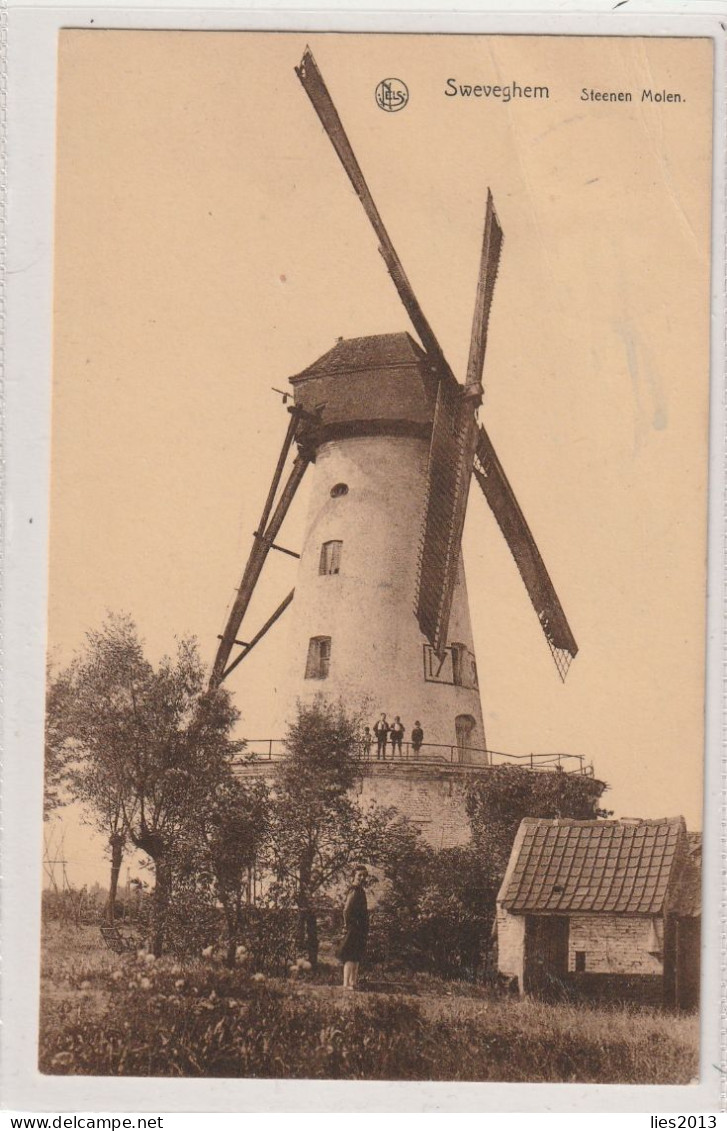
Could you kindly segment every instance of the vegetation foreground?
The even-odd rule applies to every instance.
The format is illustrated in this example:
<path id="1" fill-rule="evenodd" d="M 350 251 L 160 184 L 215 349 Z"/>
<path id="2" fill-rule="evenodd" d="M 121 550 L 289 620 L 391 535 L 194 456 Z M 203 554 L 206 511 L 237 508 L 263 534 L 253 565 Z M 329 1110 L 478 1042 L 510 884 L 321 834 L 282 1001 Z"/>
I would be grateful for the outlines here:
<path id="1" fill-rule="evenodd" d="M 326 968 L 316 977 L 303 970 L 289 979 L 265 978 L 244 964 L 232 971 L 210 961 L 185 963 L 144 954 L 121 956 L 102 950 L 97 929 L 52 926 L 44 934 L 39 1069 L 48 1074 L 256 1078 L 284 1078 L 665 1084 L 688 1083 L 698 1075 L 698 1018 L 694 1015 L 682 1016 L 641 1009 L 601 1008 L 523 1001 L 474 986 L 419 977 L 397 987 L 394 977 L 371 971 L 361 993 L 345 995 L 338 983 L 339 969 Z"/>

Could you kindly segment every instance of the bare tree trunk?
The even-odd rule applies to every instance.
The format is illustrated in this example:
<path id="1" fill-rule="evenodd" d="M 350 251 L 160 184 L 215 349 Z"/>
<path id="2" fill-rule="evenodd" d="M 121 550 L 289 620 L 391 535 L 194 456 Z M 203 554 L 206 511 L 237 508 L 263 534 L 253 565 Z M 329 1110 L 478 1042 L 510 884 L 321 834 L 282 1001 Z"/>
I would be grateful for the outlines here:
<path id="1" fill-rule="evenodd" d="M 123 858 L 124 838 L 123 834 L 115 833 L 108 839 L 111 847 L 111 870 L 109 895 L 106 918 L 109 925 L 113 925 L 115 921 L 115 907 L 119 876 Z"/>
<path id="2" fill-rule="evenodd" d="M 161 957 L 164 946 L 168 912 L 172 894 L 172 866 L 167 854 L 167 846 L 162 835 L 144 826 L 140 835 L 130 835 L 134 845 L 153 860 L 155 872 L 155 883 L 152 899 L 152 913 L 151 920 L 152 948 L 155 957 Z"/>
<path id="3" fill-rule="evenodd" d="M 308 910 L 306 917 L 306 947 L 307 955 L 313 969 L 317 969 L 319 947 L 319 943 L 316 912 Z"/>
<path id="4" fill-rule="evenodd" d="M 306 927 L 305 920 L 306 912 L 304 908 L 299 905 L 297 909 L 296 942 L 296 946 L 297 954 L 301 954 L 305 950 L 306 934 Z"/>

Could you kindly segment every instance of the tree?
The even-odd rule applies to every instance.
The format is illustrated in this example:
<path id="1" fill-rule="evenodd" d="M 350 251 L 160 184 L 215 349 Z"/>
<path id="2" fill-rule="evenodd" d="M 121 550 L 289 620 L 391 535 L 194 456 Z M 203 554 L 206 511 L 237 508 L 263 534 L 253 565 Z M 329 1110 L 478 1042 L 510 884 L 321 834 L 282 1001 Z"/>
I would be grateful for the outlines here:
<path id="1" fill-rule="evenodd" d="M 229 736 L 239 716 L 224 689 L 207 690 L 205 674 L 194 639 L 180 639 L 175 657 L 164 657 L 155 668 L 145 657 L 135 624 L 125 616 L 110 616 L 99 631 L 88 633 L 86 648 L 61 675 L 64 688 L 61 713 L 61 729 L 68 780 L 72 793 L 87 806 L 111 836 L 124 835 L 153 861 L 155 876 L 153 903 L 153 953 L 162 954 L 166 914 L 172 894 L 174 850 L 188 823 L 205 808 L 217 788 L 230 778 L 232 756 L 244 746 Z"/>
<path id="2" fill-rule="evenodd" d="M 354 863 L 376 863 L 392 812 L 374 805 L 364 811 L 350 795 L 358 770 L 358 759 L 363 744 L 359 719 L 348 715 L 341 704 L 333 705 L 319 696 L 311 706 L 299 705 L 297 717 L 290 726 L 286 738 L 286 757 L 281 766 L 273 797 L 270 831 L 272 866 L 280 894 L 292 902 L 298 912 L 298 945 L 315 968 L 318 956 L 318 933 L 315 900 L 318 895 L 335 884 Z"/>
<path id="3" fill-rule="evenodd" d="M 487 773 L 469 784 L 466 799 L 466 808 L 472 831 L 472 847 L 477 857 L 479 867 L 483 867 L 497 889 L 504 876 L 514 840 L 521 821 L 526 816 L 546 819 L 565 818 L 588 820 L 611 815 L 609 811 L 599 808 L 598 803 L 607 786 L 593 777 L 581 774 L 570 774 L 562 771 L 538 772 L 515 766 L 502 765 L 490 769 Z"/>
<path id="4" fill-rule="evenodd" d="M 74 664 L 68 669 L 54 675 L 49 667 L 47 671 L 46 684 L 44 807 L 45 818 L 72 798 L 82 803 L 92 825 L 107 838 L 111 861 L 110 889 L 106 910 L 107 921 L 113 925 L 118 884 L 125 843 L 120 793 L 117 783 L 108 775 L 107 768 L 86 761 L 82 768 L 77 757 L 79 747 L 78 738 L 73 732 L 73 719 L 77 689 L 75 681 L 76 669 Z"/>
<path id="5" fill-rule="evenodd" d="M 76 764 L 68 768 L 68 780 L 76 799 L 83 802 L 94 826 L 107 838 L 111 863 L 109 893 L 106 911 L 106 919 L 112 926 L 115 919 L 115 909 L 119 878 L 126 841 L 123 812 L 122 797 L 114 781 L 108 779 L 102 767 L 92 763 L 84 765 Z"/>
<path id="6" fill-rule="evenodd" d="M 395 965 L 402 964 L 409 968 L 423 968 L 427 966 L 420 930 L 420 904 L 431 883 L 436 853 L 434 849 L 421 835 L 419 830 L 402 817 L 391 823 L 381 854 L 380 873 L 385 882 L 372 919 L 372 950 L 374 959 Z"/>
<path id="7" fill-rule="evenodd" d="M 191 848 L 197 859 L 197 867 L 203 869 L 209 878 L 212 895 L 222 905 L 227 929 L 227 946 L 226 963 L 231 968 L 235 966 L 237 948 L 242 926 L 245 901 L 250 894 L 251 871 L 260 858 L 269 832 L 270 804 L 268 789 L 263 780 L 245 781 L 231 776 L 219 784 L 209 804 L 200 813 Z"/>

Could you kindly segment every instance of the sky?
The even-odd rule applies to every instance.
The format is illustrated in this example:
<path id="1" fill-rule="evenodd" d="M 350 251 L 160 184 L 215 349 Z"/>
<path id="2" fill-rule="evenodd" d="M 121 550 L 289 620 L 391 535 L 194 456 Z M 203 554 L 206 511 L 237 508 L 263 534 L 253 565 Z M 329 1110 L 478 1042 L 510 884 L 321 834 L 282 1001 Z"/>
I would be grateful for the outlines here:
<path id="1" fill-rule="evenodd" d="M 710 40 L 554 37 L 418 36 L 68 30 L 60 38 L 55 260 L 49 650 L 55 664 L 65 664 L 110 610 L 132 614 L 153 658 L 171 650 L 178 635 L 196 634 L 205 661 L 211 664 L 288 422 L 277 389 L 343 337 L 411 330 L 358 202 L 293 72 L 307 43 L 313 50 L 410 281 L 456 375 L 465 374 L 487 187 L 491 187 L 504 232 L 504 247 L 491 316 L 481 414 L 544 557 L 581 651 L 562 685 L 516 568 L 485 501 L 472 489 L 463 545 L 488 743 L 503 752 L 564 751 L 583 754 L 610 788 L 603 801 L 619 816 L 685 815 L 690 828 L 701 827 L 703 739 L 712 65 Z M 285 618 L 230 679 L 246 738 L 281 736 L 275 693 L 285 669 Z M 100 847 L 70 812 L 63 821 L 73 882 L 90 882 L 107 874 Z M 272 554 L 250 610 L 250 628 L 260 625 L 295 583 L 295 560 Z M 446 79 L 457 83 L 546 85 L 548 99 L 448 98 Z M 399 114 L 383 113 L 373 97 L 377 82 L 393 75 L 406 81 L 411 101 Z M 292 549 L 303 540 L 305 481 L 280 537 Z M 633 91 L 632 102 L 583 101 L 582 90 Z M 681 103 L 641 102 L 643 88 L 680 92 Z"/>

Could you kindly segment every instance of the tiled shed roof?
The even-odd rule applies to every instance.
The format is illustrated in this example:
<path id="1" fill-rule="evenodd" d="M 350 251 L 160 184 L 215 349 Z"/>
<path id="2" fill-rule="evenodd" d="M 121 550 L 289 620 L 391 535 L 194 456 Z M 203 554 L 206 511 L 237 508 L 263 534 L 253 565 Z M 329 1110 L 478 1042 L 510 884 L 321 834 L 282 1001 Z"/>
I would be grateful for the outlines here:
<path id="1" fill-rule="evenodd" d="M 504 881 L 499 894 L 499 902 L 513 914 L 594 912 L 658 914 L 662 911 L 670 884 L 686 851 L 686 827 L 682 817 L 633 822 L 524 819 L 518 832 Z"/>
<path id="2" fill-rule="evenodd" d="M 407 332 L 385 334 L 339 340 L 334 347 L 300 373 L 290 379 L 292 384 L 316 376 L 403 366 L 420 365 L 427 356 Z"/>

